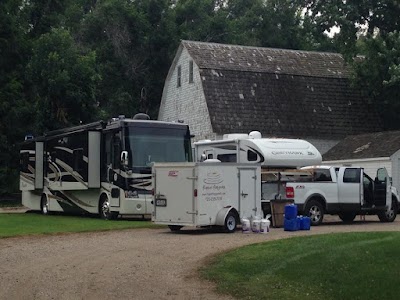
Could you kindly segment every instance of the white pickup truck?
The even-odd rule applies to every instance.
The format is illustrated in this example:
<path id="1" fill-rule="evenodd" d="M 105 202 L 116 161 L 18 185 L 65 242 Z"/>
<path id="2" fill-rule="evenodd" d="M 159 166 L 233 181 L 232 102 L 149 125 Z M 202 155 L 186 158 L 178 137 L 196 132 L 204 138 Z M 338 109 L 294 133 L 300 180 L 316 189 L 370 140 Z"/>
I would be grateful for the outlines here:
<path id="1" fill-rule="evenodd" d="M 387 172 L 385 168 L 379 169 L 374 180 L 364 172 L 363 168 L 353 167 L 342 167 L 314 166 L 310 167 L 301 168 L 301 170 L 310 172 L 310 176 L 303 179 L 292 179 L 296 181 L 291 181 L 286 177 L 287 181 L 281 183 L 281 191 L 286 193 L 281 198 L 293 199 L 298 208 L 299 214 L 310 216 L 312 225 L 319 225 L 323 220 L 324 214 L 338 215 L 343 222 L 352 222 L 356 215 L 378 215 L 381 222 L 393 222 L 396 217 L 399 204 L 399 199 L 396 189 L 391 187 L 390 181 Z"/>

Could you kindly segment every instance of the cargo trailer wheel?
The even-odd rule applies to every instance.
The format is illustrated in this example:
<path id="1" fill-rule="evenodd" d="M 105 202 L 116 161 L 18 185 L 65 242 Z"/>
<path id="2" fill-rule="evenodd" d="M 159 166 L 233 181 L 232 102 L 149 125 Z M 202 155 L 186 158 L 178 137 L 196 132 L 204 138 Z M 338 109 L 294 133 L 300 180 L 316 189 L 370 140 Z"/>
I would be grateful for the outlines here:
<path id="1" fill-rule="evenodd" d="M 396 219 L 397 213 L 397 203 L 396 199 L 392 199 L 392 203 L 391 208 L 389 211 L 380 212 L 378 213 L 378 217 L 381 222 L 392 222 Z"/>
<path id="2" fill-rule="evenodd" d="M 174 225 L 168 225 L 169 229 L 174 232 L 177 231 L 178 231 L 184 226 Z"/>
<path id="3" fill-rule="evenodd" d="M 99 204 L 99 212 L 100 218 L 104 219 L 105 220 L 110 220 L 115 219 L 118 217 L 118 213 L 116 212 L 111 212 L 110 208 L 110 204 L 108 198 L 104 196 L 104 197 L 101 198 L 101 200 Z"/>
<path id="4" fill-rule="evenodd" d="M 324 209 L 321 203 L 315 200 L 310 200 L 307 204 L 305 210 L 305 215 L 309 217 L 310 217 L 311 225 L 316 226 L 321 224 L 323 220 L 324 214 Z"/>
<path id="5" fill-rule="evenodd" d="M 235 214 L 231 211 L 227 214 L 227 215 L 225 219 L 224 226 L 224 231 L 228 233 L 233 233 L 236 229 L 237 223 L 237 219 Z"/>
<path id="6" fill-rule="evenodd" d="M 337 215 L 339 216 L 339 217 L 342 221 L 346 223 L 350 223 L 353 222 L 356 216 L 356 213 L 341 213 Z"/>
<path id="7" fill-rule="evenodd" d="M 43 195 L 41 199 L 41 213 L 44 215 L 48 215 L 49 213 L 49 201 L 47 196 L 45 195 Z"/>

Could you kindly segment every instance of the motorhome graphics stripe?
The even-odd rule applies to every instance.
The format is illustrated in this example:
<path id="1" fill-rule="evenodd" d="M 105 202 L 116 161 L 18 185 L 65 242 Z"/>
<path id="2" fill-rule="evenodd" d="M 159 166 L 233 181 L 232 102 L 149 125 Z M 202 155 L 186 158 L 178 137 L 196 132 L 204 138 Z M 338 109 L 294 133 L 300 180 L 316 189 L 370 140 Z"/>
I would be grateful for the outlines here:
<path id="1" fill-rule="evenodd" d="M 73 154 L 73 151 L 75 151 L 69 148 L 56 146 L 55 148 L 54 146 L 54 149 L 58 149 L 69 153 L 72 154 Z M 88 158 L 87 156 L 83 156 L 83 160 L 87 163 L 88 163 Z"/>
<path id="2" fill-rule="evenodd" d="M 64 191 L 61 191 L 57 190 L 57 191 L 49 189 L 51 193 L 48 197 L 54 199 L 61 205 L 61 204 L 65 204 L 73 208 L 77 209 L 81 211 L 86 211 L 83 207 L 96 207 L 96 206 L 88 204 L 74 196 Z M 65 208 L 64 206 L 63 209 Z"/>

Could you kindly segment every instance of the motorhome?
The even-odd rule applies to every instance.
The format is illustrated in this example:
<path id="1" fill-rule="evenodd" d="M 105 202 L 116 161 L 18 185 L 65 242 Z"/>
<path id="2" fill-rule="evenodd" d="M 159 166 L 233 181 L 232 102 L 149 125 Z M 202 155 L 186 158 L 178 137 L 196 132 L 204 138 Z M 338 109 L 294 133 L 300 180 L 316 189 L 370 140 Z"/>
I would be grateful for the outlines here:
<path id="1" fill-rule="evenodd" d="M 72 212 L 98 214 L 105 219 L 112 219 L 120 215 L 150 215 L 153 209 L 152 200 L 151 166 L 153 162 L 192 162 L 191 139 L 189 128 L 187 124 L 149 120 L 148 115 L 139 114 L 131 119 L 121 116 L 106 122 L 101 121 L 89 124 L 72 127 L 50 132 L 40 137 L 29 139 L 22 143 L 20 153 L 20 187 L 23 205 L 32 210 L 40 210 L 44 214 L 51 212 Z"/>

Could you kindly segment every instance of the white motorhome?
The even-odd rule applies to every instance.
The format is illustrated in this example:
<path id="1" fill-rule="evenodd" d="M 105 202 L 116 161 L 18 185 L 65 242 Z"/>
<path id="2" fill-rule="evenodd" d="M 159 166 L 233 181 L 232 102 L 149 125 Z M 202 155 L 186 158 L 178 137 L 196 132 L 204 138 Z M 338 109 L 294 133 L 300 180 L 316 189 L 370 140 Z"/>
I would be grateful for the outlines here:
<path id="1" fill-rule="evenodd" d="M 270 138 L 261 138 L 260 132 L 251 132 L 249 135 L 245 134 L 226 134 L 222 140 L 207 140 L 196 142 L 194 144 L 195 161 L 198 162 L 208 159 L 217 159 L 222 162 L 251 163 L 260 163 L 263 168 L 277 169 L 278 168 L 297 168 L 312 165 L 320 164 L 322 160 L 320 152 L 310 143 L 304 140 L 298 139 Z"/>
<path id="2" fill-rule="evenodd" d="M 200 163 L 155 163 L 153 167 L 154 207 L 152 219 L 155 223 L 168 225 L 173 232 L 179 230 L 184 226 L 193 226 L 197 227 L 208 226 L 220 226 L 227 232 L 233 232 L 240 219 L 244 217 L 250 218 L 261 214 L 261 169 L 259 164 L 247 164 L 212 162 L 204 162 Z"/>

